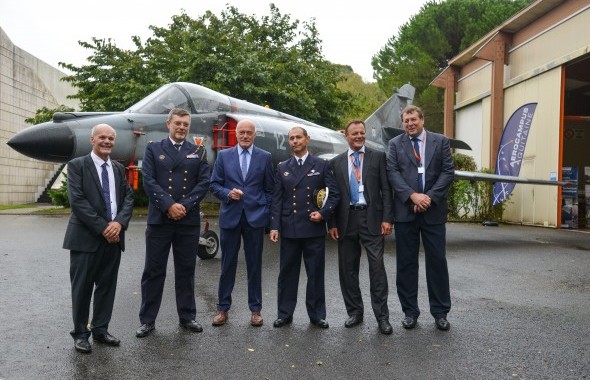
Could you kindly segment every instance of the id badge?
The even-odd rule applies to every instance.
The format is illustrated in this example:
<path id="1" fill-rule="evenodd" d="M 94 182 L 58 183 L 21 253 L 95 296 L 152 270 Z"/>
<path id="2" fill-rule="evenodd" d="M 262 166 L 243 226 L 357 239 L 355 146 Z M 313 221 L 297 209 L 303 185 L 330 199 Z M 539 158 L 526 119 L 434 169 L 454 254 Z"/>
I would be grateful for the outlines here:
<path id="1" fill-rule="evenodd" d="M 365 192 L 364 191 L 364 186 L 363 184 L 359 184 L 358 188 L 358 192 L 361 193 Z"/>
<path id="2" fill-rule="evenodd" d="M 421 166 L 417 168 L 418 170 L 418 174 L 424 174 L 425 172 L 424 168 L 425 167 Z"/>

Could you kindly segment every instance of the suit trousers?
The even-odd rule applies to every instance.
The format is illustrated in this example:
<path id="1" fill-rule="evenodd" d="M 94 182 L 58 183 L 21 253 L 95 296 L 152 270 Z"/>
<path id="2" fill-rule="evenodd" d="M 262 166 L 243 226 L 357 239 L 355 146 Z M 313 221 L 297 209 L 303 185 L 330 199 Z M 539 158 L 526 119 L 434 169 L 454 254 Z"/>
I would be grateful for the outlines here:
<path id="1" fill-rule="evenodd" d="M 264 232 L 264 227 L 258 228 L 253 228 L 249 224 L 243 211 L 237 228 L 228 229 L 220 228 L 220 243 L 222 252 L 221 265 L 221 272 L 218 293 L 218 311 L 226 311 L 230 309 L 232 301 L 231 293 L 234 287 L 239 252 L 242 238 L 244 242 L 244 250 L 247 269 L 248 287 L 248 304 L 251 311 L 260 311 L 262 307 L 261 272 L 261 267 Z"/>
<path id="2" fill-rule="evenodd" d="M 87 327 L 89 318 L 90 304 L 93 294 L 93 315 L 91 323 L 91 331 L 96 334 L 107 333 L 112 314 L 121 257 L 121 252 L 119 244 L 110 244 L 105 240 L 100 243 L 99 249 L 95 252 L 70 251 L 70 272 L 72 303 L 72 312 L 74 329 L 70 334 L 75 338 L 86 338 L 90 336 L 90 332 Z"/>
<path id="3" fill-rule="evenodd" d="M 435 318 L 446 317 L 451 307 L 448 270 L 446 258 L 446 224 L 426 224 L 422 215 L 418 214 L 413 222 L 395 222 L 395 226 L 397 275 L 396 282 L 398 296 L 405 316 L 419 317 L 420 313 L 418 302 L 419 252 L 420 238 L 422 238 L 425 254 L 426 277 L 430 309 L 431 315 Z"/>
<path id="4" fill-rule="evenodd" d="M 325 270 L 325 236 L 306 238 L 289 238 L 281 237 L 280 258 L 280 269 L 278 281 L 278 318 L 284 318 L 292 316 L 296 306 L 301 263 L 301 259 L 303 259 L 307 275 L 306 300 L 307 312 L 310 320 L 326 319 L 325 290 L 324 280 Z"/>
<path id="5" fill-rule="evenodd" d="M 154 323 L 157 317 L 161 303 L 166 274 L 167 264 L 171 246 L 172 247 L 174 267 L 176 303 L 179 320 L 183 322 L 194 320 L 196 316 L 196 308 L 194 287 L 195 271 L 199 234 L 199 225 L 184 225 L 167 223 L 159 225 L 149 223 L 146 229 L 146 253 L 144 270 L 141 281 L 142 301 L 139 316 L 141 324 Z"/>
<path id="6" fill-rule="evenodd" d="M 368 232 L 367 209 L 364 210 L 350 210 L 346 231 L 344 237 L 338 241 L 338 257 L 340 286 L 348 315 L 363 315 L 364 309 L 361 291 L 359 285 L 359 275 L 361 252 L 361 244 L 365 249 L 368 261 L 371 299 L 372 309 L 377 320 L 389 320 L 389 312 L 387 303 L 388 295 L 388 282 L 383 259 L 384 249 L 384 235 L 373 235 Z"/>

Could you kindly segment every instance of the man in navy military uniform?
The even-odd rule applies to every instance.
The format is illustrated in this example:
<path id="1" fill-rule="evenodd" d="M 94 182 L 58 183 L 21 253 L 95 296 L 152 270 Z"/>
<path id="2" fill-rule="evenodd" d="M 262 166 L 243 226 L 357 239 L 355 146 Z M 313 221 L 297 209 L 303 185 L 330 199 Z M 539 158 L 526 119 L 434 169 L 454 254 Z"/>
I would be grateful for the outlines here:
<path id="1" fill-rule="evenodd" d="M 208 190 L 210 171 L 204 148 L 186 141 L 190 126 L 190 113 L 183 109 L 177 108 L 170 111 L 166 125 L 170 132 L 169 137 L 159 142 L 147 144 L 142 167 L 144 189 L 149 198 L 148 216 L 146 234 L 146 254 L 144 270 L 141 281 L 142 301 L 139 316 L 142 325 L 136 332 L 136 337 L 145 337 L 155 329 L 155 322 L 161 302 L 170 247 L 172 247 L 174 261 L 176 302 L 180 326 L 194 332 L 202 332 L 202 326 L 195 321 L 196 311 L 194 288 L 194 278 L 200 226 L 200 203 Z"/>
<path id="2" fill-rule="evenodd" d="M 307 275 L 306 304 L 307 312 L 312 324 L 321 328 L 328 328 L 330 324 L 326 321 L 325 290 L 324 283 L 326 220 L 334 211 L 339 200 L 339 192 L 328 161 L 310 155 L 307 149 L 310 139 L 305 128 L 296 126 L 289 131 L 289 143 L 294 156 L 278 165 L 275 177 L 275 183 L 271 208 L 271 225 L 270 240 L 276 243 L 281 233 L 280 256 L 280 271 L 278 281 L 278 317 L 274 322 L 273 327 L 281 327 L 291 323 L 296 304 L 299 278 L 302 256 L 304 261 Z M 318 195 L 327 188 L 328 197 L 323 205 Z"/>

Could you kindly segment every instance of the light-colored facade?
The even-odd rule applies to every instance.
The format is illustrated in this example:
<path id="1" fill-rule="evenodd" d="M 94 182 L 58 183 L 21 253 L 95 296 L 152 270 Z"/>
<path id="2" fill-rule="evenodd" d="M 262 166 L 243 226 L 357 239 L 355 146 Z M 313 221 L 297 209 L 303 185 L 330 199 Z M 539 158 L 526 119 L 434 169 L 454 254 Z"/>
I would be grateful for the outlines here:
<path id="1" fill-rule="evenodd" d="M 15 134 L 26 127 L 25 119 L 35 116 L 35 111 L 43 107 L 56 108 L 62 104 L 77 109 L 77 102 L 66 98 L 76 92 L 70 83 L 59 81 L 65 74 L 57 69 L 45 63 L 13 44 L 0 27 L 0 204 L 16 204 L 36 202 L 57 170 L 62 165 L 43 162 L 29 158 L 11 149 L 6 143 Z"/>
<path id="2" fill-rule="evenodd" d="M 590 34 L 586 33 L 590 24 L 590 0 L 538 0 L 494 30 L 450 61 L 448 67 L 433 81 L 433 85 L 445 88 L 445 135 L 466 141 L 474 150 L 459 152 L 473 157 L 480 167 L 494 168 L 499 144 L 503 129 L 513 112 L 526 103 L 537 103 L 520 173 L 521 177 L 543 179 L 562 178 L 562 167 L 575 165 L 581 169 L 583 182 L 584 167 L 590 167 L 590 76 Z M 515 188 L 507 204 L 503 219 L 512 222 L 553 227 L 562 227 L 562 192 L 558 187 L 518 184 Z M 581 132 L 573 139 L 568 139 L 569 120 L 577 118 Z M 582 183 L 580 202 L 584 203 Z"/>

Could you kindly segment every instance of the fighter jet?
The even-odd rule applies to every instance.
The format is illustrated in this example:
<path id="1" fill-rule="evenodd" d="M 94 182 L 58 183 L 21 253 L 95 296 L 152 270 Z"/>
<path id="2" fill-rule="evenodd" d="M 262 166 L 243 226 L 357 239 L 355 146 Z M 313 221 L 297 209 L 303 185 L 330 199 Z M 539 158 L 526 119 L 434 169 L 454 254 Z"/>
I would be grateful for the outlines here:
<path id="1" fill-rule="evenodd" d="M 231 147 L 237 144 L 235 129 L 240 119 L 251 119 L 256 125 L 256 145 L 272 153 L 275 164 L 290 157 L 288 133 L 293 126 L 303 126 L 312 138 L 309 149 L 314 155 L 329 159 L 346 150 L 348 145 L 343 133 L 330 129 L 291 115 L 231 97 L 193 83 L 178 82 L 165 85 L 123 112 L 56 112 L 52 121 L 25 128 L 10 139 L 7 144 L 18 152 L 38 160 L 65 164 L 72 159 L 89 153 L 92 146 L 88 143 L 91 127 L 103 123 L 111 125 L 117 132 L 117 143 L 110 157 L 124 163 L 128 169 L 128 181 L 136 188 L 143 155 L 146 145 L 151 141 L 159 141 L 169 135 L 165 123 L 169 110 L 180 107 L 191 111 L 191 135 L 196 145 L 203 145 L 212 164 L 219 150 Z M 377 150 L 385 150 L 390 139 L 404 132 L 400 116 L 402 110 L 412 102 L 416 89 L 407 83 L 400 88 L 366 120 L 366 145 Z M 455 178 L 460 179 L 552 185 L 564 185 L 562 182 L 529 179 L 471 172 L 456 171 Z M 207 222 L 199 242 L 198 254 L 203 260 L 216 256 L 219 245 L 217 234 L 208 228 Z M 451 139 L 450 144 L 452 148 L 471 149 L 465 142 Z"/>

